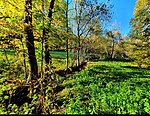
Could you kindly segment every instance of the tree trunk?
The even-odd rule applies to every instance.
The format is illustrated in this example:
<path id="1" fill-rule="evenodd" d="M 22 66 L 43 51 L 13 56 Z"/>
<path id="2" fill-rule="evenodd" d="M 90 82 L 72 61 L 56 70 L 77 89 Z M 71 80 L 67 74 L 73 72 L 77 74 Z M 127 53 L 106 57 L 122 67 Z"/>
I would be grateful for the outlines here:
<path id="1" fill-rule="evenodd" d="M 115 43 L 113 38 L 112 43 L 112 48 L 111 55 L 111 59 L 115 58 L 114 57 L 114 50 L 115 44 L 114 46 Z"/>
<path id="2" fill-rule="evenodd" d="M 44 45 L 45 31 L 44 18 L 44 13 L 42 15 L 42 29 L 43 27 L 42 32 L 42 36 L 41 40 L 42 38 L 42 43 L 41 48 L 42 46 L 41 55 L 41 76 L 43 79 L 44 75 L 43 77 L 44 72 L 43 67 L 44 57 L 44 53 L 43 55 L 44 51 Z M 42 11 L 44 12 L 44 0 L 42 0 Z"/>
<path id="3" fill-rule="evenodd" d="M 52 62 L 51 59 L 49 51 L 48 38 L 47 39 L 48 31 L 46 28 L 44 34 L 45 46 L 45 60 L 46 66 L 45 71 L 48 71 L 49 67 L 48 69 L 49 65 L 51 65 Z M 51 26 L 52 14 L 52 9 L 54 8 L 54 4 L 55 0 L 51 0 L 49 10 L 48 16 L 50 20 L 49 25 L 50 26 Z"/>
<path id="4" fill-rule="evenodd" d="M 24 17 L 25 15 L 24 19 L 25 27 L 24 29 L 26 38 L 26 44 L 28 52 L 29 66 L 30 66 L 29 69 L 30 67 L 29 72 L 30 70 L 29 74 L 29 78 L 30 76 L 29 80 L 32 79 L 30 80 L 37 79 L 38 77 L 38 69 L 36 57 L 35 53 L 34 40 L 33 32 L 32 23 L 32 10 L 31 12 L 32 8 L 32 0 L 25 0 L 25 12 Z"/>
<path id="5" fill-rule="evenodd" d="M 23 59 L 24 65 L 24 71 L 26 79 L 27 79 L 28 75 L 27 74 L 27 68 L 26 64 L 25 51 L 24 45 L 21 37 L 20 39 L 23 49 L 23 57 L 24 61 Z"/>
<path id="6" fill-rule="evenodd" d="M 68 73 L 69 58 L 68 47 L 68 38 L 66 38 L 66 69 Z M 67 4 L 66 15 L 66 31 L 68 34 L 68 10 L 69 0 L 67 0 Z"/>
<path id="7" fill-rule="evenodd" d="M 80 41 L 80 32 L 79 25 L 78 23 L 77 31 L 78 35 L 77 33 L 78 38 L 78 42 L 77 55 L 77 66 L 81 65 L 80 64 L 80 46 L 81 48 Z"/>

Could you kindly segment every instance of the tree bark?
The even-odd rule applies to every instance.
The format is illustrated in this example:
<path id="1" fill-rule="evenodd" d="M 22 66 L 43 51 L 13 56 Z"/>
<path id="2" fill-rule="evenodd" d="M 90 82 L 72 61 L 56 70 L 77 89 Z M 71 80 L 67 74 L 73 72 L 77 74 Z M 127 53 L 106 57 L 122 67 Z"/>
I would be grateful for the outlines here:
<path id="1" fill-rule="evenodd" d="M 68 38 L 66 38 L 66 69 L 68 73 L 69 60 L 68 46 Z M 67 0 L 67 4 L 66 15 L 66 31 L 68 34 L 68 10 L 69 0 Z"/>
<path id="2" fill-rule="evenodd" d="M 114 57 L 114 52 L 115 42 L 113 37 L 112 44 L 112 48 L 111 55 L 111 59 L 115 58 Z"/>
<path id="3" fill-rule="evenodd" d="M 24 29 L 26 38 L 26 44 L 28 53 L 29 65 L 29 69 L 30 67 L 29 72 L 30 70 L 29 74 L 29 78 L 30 76 L 29 80 L 32 79 L 30 80 L 37 79 L 38 77 L 38 69 L 36 57 L 35 53 L 34 40 L 33 32 L 32 21 L 32 10 L 31 12 L 32 8 L 32 0 L 25 0 L 25 8 L 24 21 L 25 25 Z"/>
<path id="4" fill-rule="evenodd" d="M 46 29 L 44 33 L 45 47 L 45 58 L 46 68 L 45 69 L 47 72 L 49 64 L 51 64 L 52 60 L 51 62 L 50 52 L 49 54 L 49 48 L 47 34 L 48 36 L 48 30 Z M 52 9 L 54 8 L 54 4 L 55 0 L 51 0 L 49 10 L 48 16 L 50 20 L 49 25 L 50 26 L 51 26 L 52 14 Z"/>
<path id="5" fill-rule="evenodd" d="M 41 40 L 42 38 L 42 43 L 41 48 L 42 46 L 41 55 L 41 76 L 43 79 L 44 75 L 43 77 L 44 72 L 43 67 L 44 57 L 44 53 L 43 55 L 44 51 L 44 45 L 45 31 L 44 18 L 44 0 L 42 0 L 42 12 L 43 10 L 42 19 L 42 29 L 43 27 L 42 32 L 42 36 Z"/>
<path id="6" fill-rule="evenodd" d="M 24 61 L 23 59 L 24 65 L 24 71 L 26 79 L 27 79 L 28 75 L 27 74 L 27 68 L 26 64 L 25 51 L 24 45 L 21 37 L 20 39 L 23 49 L 23 57 Z"/>
<path id="7" fill-rule="evenodd" d="M 80 39 L 79 30 L 78 31 L 78 42 L 77 55 L 77 59 L 78 63 L 77 66 L 81 65 L 80 64 L 80 47 L 81 47 L 80 43 Z"/>
<path id="8" fill-rule="evenodd" d="M 81 7 L 78 14 L 78 10 L 76 9 L 78 9 L 77 4 L 75 4 L 75 8 L 76 16 L 80 15 L 79 16 L 79 17 L 77 21 L 77 38 L 78 42 L 76 43 L 78 43 L 77 48 L 77 66 L 81 65 L 80 64 L 80 45 L 81 47 L 80 42 L 80 35 L 81 37 L 80 31 L 81 31 L 80 27 L 81 19 L 82 10 Z"/>

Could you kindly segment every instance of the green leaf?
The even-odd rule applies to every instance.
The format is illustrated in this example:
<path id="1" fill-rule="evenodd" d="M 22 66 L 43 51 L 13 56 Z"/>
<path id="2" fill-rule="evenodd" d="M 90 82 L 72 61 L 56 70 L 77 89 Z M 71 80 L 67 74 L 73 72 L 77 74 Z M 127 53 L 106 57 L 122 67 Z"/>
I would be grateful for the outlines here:
<path id="1" fill-rule="evenodd" d="M 145 102 L 144 105 L 145 107 L 149 107 L 150 109 L 150 106 L 148 102 Z"/>
<path id="2" fill-rule="evenodd" d="M 9 96 L 4 96 L 4 99 L 9 99 Z"/>
<path id="3" fill-rule="evenodd" d="M 144 110 L 145 112 L 150 114 L 150 107 L 148 108 L 149 107 L 145 107 Z"/>

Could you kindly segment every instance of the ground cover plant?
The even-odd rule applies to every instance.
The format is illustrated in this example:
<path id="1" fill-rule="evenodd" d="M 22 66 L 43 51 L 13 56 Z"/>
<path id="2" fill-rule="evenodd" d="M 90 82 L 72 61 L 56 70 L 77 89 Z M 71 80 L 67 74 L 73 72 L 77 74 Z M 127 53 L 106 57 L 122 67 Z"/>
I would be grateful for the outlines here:
<path id="1" fill-rule="evenodd" d="M 60 97 L 64 103 L 64 107 L 66 108 L 65 113 L 68 114 L 150 114 L 150 92 L 149 94 L 150 88 L 150 71 L 148 70 L 142 69 L 132 66 L 133 64 L 130 62 L 117 62 L 101 61 L 99 62 L 95 62 L 85 70 L 82 71 L 69 78 L 63 82 L 63 84 L 66 88 L 60 93 L 58 94 L 63 96 L 63 99 Z"/>

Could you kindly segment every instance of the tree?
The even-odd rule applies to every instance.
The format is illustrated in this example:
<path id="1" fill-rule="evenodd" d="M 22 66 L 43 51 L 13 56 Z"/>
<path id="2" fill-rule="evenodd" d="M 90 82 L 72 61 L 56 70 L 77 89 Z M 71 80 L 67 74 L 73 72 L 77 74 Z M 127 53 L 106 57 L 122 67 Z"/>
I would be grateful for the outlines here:
<path id="1" fill-rule="evenodd" d="M 45 68 L 46 78 L 48 76 L 48 72 L 50 69 L 50 67 L 52 63 L 49 51 L 50 51 L 49 49 L 48 40 L 49 35 L 48 37 L 49 31 L 49 27 L 51 30 L 51 24 L 53 11 L 52 11 L 54 7 L 55 0 L 51 0 L 49 3 L 48 16 L 47 14 L 48 19 L 47 28 L 45 26 L 43 29 L 43 38 L 44 36 L 43 40 L 44 38 L 45 51 L 44 49 L 45 55 Z"/>
<path id="2" fill-rule="evenodd" d="M 50 61 L 50 56 L 48 47 L 48 43 L 47 38 L 48 31 L 49 30 L 45 29 L 46 33 L 45 31 L 45 39 L 44 37 L 45 43 L 45 59 L 46 65 L 49 65 Z M 49 11 L 48 15 L 49 21 L 49 27 L 51 25 L 52 17 L 52 12 L 53 14 L 52 9 L 54 8 L 54 4 L 55 0 L 51 0 L 51 1 L 49 5 Z"/>
<path id="3" fill-rule="evenodd" d="M 30 76 L 31 80 L 33 79 L 37 79 L 38 77 L 38 68 L 36 58 L 35 52 L 34 41 L 33 31 L 32 24 L 32 0 L 25 0 L 25 15 L 24 13 L 25 17 L 24 21 L 25 23 L 25 28 L 24 28 L 26 39 L 26 44 L 28 51 L 28 56 L 30 67 Z"/>
<path id="4" fill-rule="evenodd" d="M 111 59 L 115 58 L 115 49 L 117 42 L 118 44 L 121 37 L 121 35 L 119 31 L 109 31 L 105 34 L 108 36 L 108 40 L 110 37 L 111 45 L 111 50 L 110 57 Z"/>
<path id="5" fill-rule="evenodd" d="M 110 31 L 106 33 L 109 39 L 110 37 L 112 42 L 110 43 L 112 43 L 111 48 L 112 50 L 111 51 L 110 58 L 113 59 L 114 54 L 114 50 L 115 44 L 114 46 L 115 42 L 115 39 L 113 38 L 115 38 L 113 33 L 114 32 Z"/>
<path id="6" fill-rule="evenodd" d="M 130 23 L 132 27 L 131 31 L 130 36 L 132 40 L 131 41 L 131 45 L 132 51 L 129 52 L 129 56 L 134 59 L 134 61 L 138 63 L 138 64 L 140 68 L 143 64 L 147 65 L 147 68 L 150 68 L 150 62 L 149 64 L 150 60 L 149 61 L 150 57 L 150 40 L 149 36 L 150 32 L 148 27 L 150 19 L 149 17 L 150 5 L 150 1 L 148 0 L 137 0 L 134 12 L 134 18 L 131 19 Z M 130 53 L 131 52 L 133 53 Z M 130 55 L 131 54 L 133 55 Z"/>
<path id="7" fill-rule="evenodd" d="M 85 36 L 86 37 L 89 33 L 91 29 L 91 27 L 89 25 L 91 21 L 95 18 L 98 18 L 100 20 L 106 20 L 110 18 L 111 14 L 109 10 L 110 10 L 110 6 L 108 6 L 108 4 L 103 2 L 99 4 L 97 0 L 75 0 L 74 3 L 74 13 L 75 11 L 74 21 L 76 25 L 77 44 L 77 65 L 79 66 L 81 64 L 80 59 L 82 53 L 81 52 L 81 36 Z"/>
<path id="8" fill-rule="evenodd" d="M 115 52 L 115 58 L 126 59 L 128 59 L 128 56 L 126 54 L 127 51 L 125 50 L 128 49 L 129 46 L 128 45 L 129 37 L 127 36 L 121 36 L 120 34 L 120 41 L 117 42 Z"/>
<path id="9" fill-rule="evenodd" d="M 82 53 L 83 59 L 85 60 L 94 59 L 92 60 L 100 58 L 101 53 L 100 55 L 101 50 L 100 45 L 100 44 L 102 41 L 101 42 L 102 36 L 102 32 L 103 32 L 100 21 L 98 18 L 94 18 L 89 24 L 90 29 L 91 28 L 89 32 L 89 36 L 88 34 L 87 38 L 84 39 L 81 45 L 83 47 L 81 47 L 82 49 L 80 50 L 84 49 Z"/>
<path id="10" fill-rule="evenodd" d="M 66 5 L 66 30 L 67 34 L 69 31 L 69 27 L 68 23 L 69 17 L 68 19 L 69 8 L 68 10 L 69 4 L 69 0 L 67 0 Z M 68 72 L 69 62 L 69 57 L 68 44 L 68 38 L 66 38 L 66 68 Z"/>

